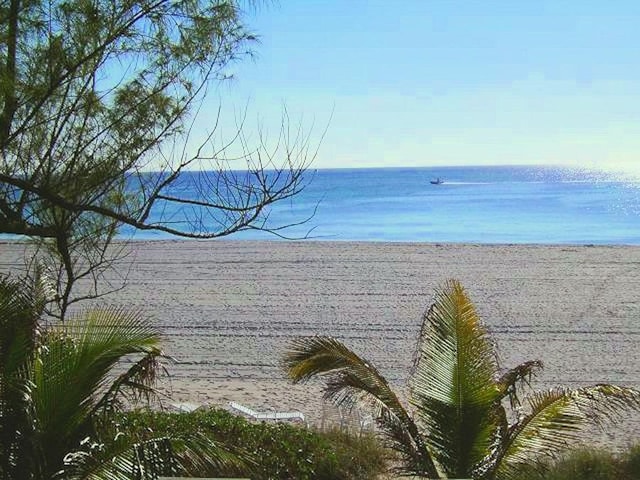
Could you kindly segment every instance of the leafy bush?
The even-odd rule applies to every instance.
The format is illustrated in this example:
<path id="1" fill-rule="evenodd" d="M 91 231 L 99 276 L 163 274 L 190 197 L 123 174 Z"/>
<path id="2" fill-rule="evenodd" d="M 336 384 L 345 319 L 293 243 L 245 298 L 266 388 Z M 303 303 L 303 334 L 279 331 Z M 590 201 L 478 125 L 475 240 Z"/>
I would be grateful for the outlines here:
<path id="1" fill-rule="evenodd" d="M 622 456 L 623 478 L 634 479 L 640 479 L 640 443 L 628 449 Z"/>
<path id="2" fill-rule="evenodd" d="M 342 431 L 337 428 L 318 433 L 318 435 L 330 444 L 334 452 L 339 468 L 334 476 L 321 478 L 331 478 L 348 480 L 353 479 L 372 479 L 387 469 L 387 463 L 390 458 L 389 453 L 383 449 L 375 435 L 371 433 L 365 433 L 358 435 Z"/>
<path id="3" fill-rule="evenodd" d="M 580 450 L 575 452 L 556 464 L 552 470 L 545 477 L 545 479 L 554 480 L 574 479 L 595 480 L 620 480 L 619 467 L 616 460 L 610 453 L 594 450 Z"/>
<path id="4" fill-rule="evenodd" d="M 123 427 L 131 429 L 140 437 L 169 435 L 186 438 L 198 434 L 225 445 L 231 452 L 250 459 L 245 472 L 228 472 L 203 468 L 200 476 L 214 476 L 240 474 L 259 480 L 307 479 L 312 480 L 357 480 L 372 479 L 385 470 L 385 452 L 372 435 L 355 436 L 337 431 L 317 432 L 285 423 L 252 423 L 243 418 L 222 410 L 212 409 L 200 409 L 190 413 L 173 413 L 150 411 L 131 411 L 122 419 Z"/>

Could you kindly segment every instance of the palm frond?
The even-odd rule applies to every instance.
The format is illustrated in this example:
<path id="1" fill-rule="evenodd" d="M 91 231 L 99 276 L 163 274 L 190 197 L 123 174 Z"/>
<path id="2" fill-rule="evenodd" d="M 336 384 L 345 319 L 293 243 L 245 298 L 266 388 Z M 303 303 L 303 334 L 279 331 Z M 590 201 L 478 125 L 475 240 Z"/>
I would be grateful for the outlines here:
<path id="1" fill-rule="evenodd" d="M 160 335 L 150 322 L 137 311 L 133 311 L 123 308 L 110 308 L 92 311 L 73 317 L 60 327 L 60 330 L 70 337 L 76 339 L 77 344 L 82 347 L 82 354 L 91 358 L 96 357 L 102 359 L 120 358 L 127 355 L 141 353 L 147 353 L 159 350 Z"/>
<path id="2" fill-rule="evenodd" d="M 494 459 L 495 470 L 504 478 L 508 478 L 514 467 L 524 463 L 530 464 L 543 456 L 554 456 L 575 445 L 580 442 L 582 428 L 595 425 L 602 428 L 606 423 L 621 420 L 624 411 L 632 410 L 640 410 L 640 391 L 632 388 L 601 384 L 572 390 L 560 388 L 534 394 L 528 399 L 530 411 L 510 427 L 507 438 L 503 439 Z"/>
<path id="3" fill-rule="evenodd" d="M 31 288 L 23 282 L 10 280 L 6 277 L 0 276 L 0 333 L 0 375 L 18 371 L 24 365 L 26 360 L 34 352 L 39 334 L 39 326 L 40 316 L 42 312 L 40 306 L 41 301 L 37 289 Z"/>
<path id="4" fill-rule="evenodd" d="M 43 464 L 38 446 L 33 440 L 35 426 L 32 420 L 32 398 L 34 386 L 31 380 L 31 366 L 38 347 L 40 317 L 42 304 L 38 291 L 21 281 L 17 281 L 1 276 L 0 281 L 0 476 L 10 478 L 27 478 L 41 470 Z"/>
<path id="5" fill-rule="evenodd" d="M 392 414 L 388 411 L 380 411 L 380 417 L 376 418 L 378 427 L 380 430 L 384 445 L 398 454 L 397 462 L 391 467 L 391 471 L 399 475 L 406 476 L 413 476 L 429 478 L 444 478 L 446 475 L 443 468 L 431 460 L 428 464 L 424 452 L 432 456 L 428 447 L 424 442 L 421 436 L 418 437 L 418 442 L 416 442 L 406 425 L 397 417 Z M 428 473 L 432 463 L 436 473 Z"/>
<path id="6" fill-rule="evenodd" d="M 543 363 L 537 359 L 533 361 L 527 361 L 505 372 L 499 379 L 498 384 L 503 398 L 508 397 L 511 408 L 514 408 L 520 405 L 518 392 L 522 390 L 526 387 L 530 387 L 531 380 L 543 367 Z"/>
<path id="7" fill-rule="evenodd" d="M 178 469 L 172 443 L 167 439 L 151 439 L 132 443 L 131 439 L 108 428 L 112 408 L 122 394 L 145 395 L 150 394 L 159 367 L 158 360 L 161 355 L 159 334 L 138 314 L 119 309 L 105 310 L 74 318 L 55 328 L 40 329 L 40 320 L 46 303 L 41 282 L 36 274 L 35 285 L 0 277 L 0 476 L 4 478 L 50 478 L 60 470 L 77 478 L 147 478 L 146 473 L 176 473 Z M 181 450 L 194 452 L 185 457 L 219 460 L 224 457 L 211 447 L 206 451 L 200 446 L 189 447 L 190 443 Z M 123 373 L 114 377 L 114 370 L 123 359 L 134 363 Z M 100 438 L 101 434 L 106 438 L 79 449 L 81 438 Z M 100 426 L 96 420 L 98 411 L 108 414 Z"/>
<path id="8" fill-rule="evenodd" d="M 155 388 L 158 372 L 165 370 L 159 360 L 162 356 L 158 350 L 147 354 L 134 363 L 131 367 L 115 378 L 99 400 L 95 402 L 92 414 L 98 421 L 109 421 L 113 414 L 121 410 L 125 405 L 130 407 L 142 401 L 148 404 L 157 397 Z"/>
<path id="9" fill-rule="evenodd" d="M 48 332 L 45 339 L 45 345 L 34 364 L 32 379 L 36 387 L 33 402 L 39 430 L 40 441 L 47 446 L 48 463 L 53 466 L 62 459 L 66 453 L 74 449 L 77 439 L 93 433 L 96 409 L 109 393 L 118 393 L 123 387 L 124 380 L 113 387 L 113 370 L 121 359 L 130 355 L 143 355 L 142 363 L 134 363 L 134 370 L 142 365 L 149 366 L 148 360 L 160 354 L 159 337 L 138 314 L 117 310 L 91 313 L 85 318 L 72 318 L 59 327 Z M 141 383 L 138 388 L 145 387 Z M 109 399 L 115 399 L 112 394 Z"/>
<path id="10" fill-rule="evenodd" d="M 450 280 L 443 289 L 436 292 L 435 301 L 424 317 L 418 342 L 416 358 L 411 380 L 411 402 L 415 407 L 423 425 L 427 442 L 433 449 L 439 463 L 445 467 L 449 476 L 468 477 L 475 467 L 483 458 L 493 439 L 497 427 L 494 421 L 496 404 L 501 395 L 496 380 L 499 371 L 494 346 L 479 319 L 474 306 L 458 281 Z"/>
<path id="11" fill-rule="evenodd" d="M 196 433 L 188 438 L 138 438 L 122 432 L 111 432 L 116 434 L 113 439 L 85 439 L 79 449 L 66 455 L 62 469 L 57 473 L 57 477 L 67 480 L 103 480 L 107 478 L 111 480 L 156 479 L 161 475 L 170 476 L 188 476 L 197 475 L 204 471 L 215 471 L 237 473 L 246 472 L 248 464 L 240 457 L 201 433 Z"/>
<path id="12" fill-rule="evenodd" d="M 334 339 L 326 337 L 303 338 L 295 341 L 285 358 L 285 367 L 293 382 L 302 382 L 317 376 L 326 378 L 325 397 L 339 404 L 367 403 L 373 408 L 380 427 L 393 449 L 400 453 L 403 464 L 399 472 L 436 478 L 444 477 L 511 478 L 519 464 L 533 465 L 545 455 L 555 455 L 576 442 L 586 425 L 603 425 L 621 419 L 622 412 L 631 409 L 640 410 L 640 391 L 620 386 L 600 385 L 573 390 L 557 389 L 531 395 L 525 402 L 527 414 L 521 413 L 521 393 L 528 388 L 531 379 L 542 367 L 541 361 L 528 361 L 500 374 L 495 347 L 481 323 L 472 303 L 459 283 L 452 280 L 436 293 L 435 301 L 425 314 L 418 341 L 410 383 L 410 403 L 416 410 L 416 421 L 408 414 L 385 380 L 371 364 Z M 507 398 L 513 414 L 507 416 Z"/>
<path id="13" fill-rule="evenodd" d="M 152 479 L 157 479 L 159 475 L 172 476 L 178 472 L 171 442 L 168 438 L 161 438 L 137 442 L 123 434 L 118 434 L 115 438 L 106 442 L 88 438 L 83 441 L 80 449 L 70 453 L 65 456 L 62 469 L 56 474 L 56 478 L 68 480 L 103 480 L 107 478 L 111 480 Z"/>
<path id="14" fill-rule="evenodd" d="M 204 471 L 215 471 L 241 475 L 253 466 L 254 460 L 247 451 L 232 451 L 226 445 L 214 441 L 200 431 L 186 438 L 173 438 L 172 443 L 177 470 L 182 475 L 194 476 Z"/>
<path id="15" fill-rule="evenodd" d="M 352 351 L 339 341 L 330 337 L 315 336 L 317 337 L 300 338 L 293 341 L 289 349 L 285 354 L 284 364 L 289 377 L 295 383 L 304 382 L 319 374 L 326 379 L 325 397 L 338 405 L 350 406 L 360 402 L 363 394 L 380 406 L 392 411 L 395 415 L 399 417 L 406 412 L 395 394 L 391 389 L 386 380 L 372 364 Z"/>
<path id="16" fill-rule="evenodd" d="M 438 471 L 428 450 L 421 437 L 417 427 L 385 379 L 372 364 L 356 354 L 339 341 L 330 337 L 316 336 L 294 340 L 285 355 L 284 366 L 289 376 L 295 383 L 304 382 L 316 376 L 323 376 L 326 381 L 324 392 L 326 398 L 338 405 L 353 405 L 357 403 L 364 404 L 370 407 L 383 431 L 404 457 L 411 460 L 410 465 L 417 470 L 412 473 L 438 477 Z"/>

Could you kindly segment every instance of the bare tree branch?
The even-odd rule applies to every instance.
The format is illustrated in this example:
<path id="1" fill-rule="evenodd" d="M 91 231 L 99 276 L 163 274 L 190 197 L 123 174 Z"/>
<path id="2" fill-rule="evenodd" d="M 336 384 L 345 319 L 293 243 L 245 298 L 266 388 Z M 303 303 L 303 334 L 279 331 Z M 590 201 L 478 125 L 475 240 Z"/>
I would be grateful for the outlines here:
<path id="1" fill-rule="evenodd" d="M 0 131 L 0 232 L 30 237 L 57 262 L 56 277 L 60 287 L 56 297 L 60 318 L 77 299 L 71 293 L 76 282 L 92 278 L 95 286 L 104 268 L 113 262 L 109 247 L 121 226 L 195 239 L 211 239 L 246 230 L 261 230 L 285 237 L 287 225 L 274 223 L 270 207 L 302 192 L 310 178 L 306 171 L 317 154 L 317 146 L 300 122 L 293 125 L 285 108 L 277 142 L 268 142 L 261 131 L 257 145 L 250 145 L 245 132 L 246 113 L 235 132 L 216 149 L 212 141 L 221 123 L 219 111 L 204 141 L 188 155 L 191 136 L 202 102 L 210 88 L 227 78 L 227 66 L 250 54 L 256 38 L 246 27 L 240 0 L 28 0 L 11 0 L 0 6 Z M 289 224 L 299 225 L 307 218 Z M 96 288 L 89 295 L 99 295 Z"/>

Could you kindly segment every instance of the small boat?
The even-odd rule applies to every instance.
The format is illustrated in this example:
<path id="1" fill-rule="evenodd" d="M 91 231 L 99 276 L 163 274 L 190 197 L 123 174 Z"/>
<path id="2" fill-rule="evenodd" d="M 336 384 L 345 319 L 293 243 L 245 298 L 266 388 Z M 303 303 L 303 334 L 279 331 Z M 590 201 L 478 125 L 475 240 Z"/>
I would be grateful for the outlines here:
<path id="1" fill-rule="evenodd" d="M 429 182 L 434 185 L 439 185 L 444 183 L 444 180 L 439 177 L 436 179 Z"/>

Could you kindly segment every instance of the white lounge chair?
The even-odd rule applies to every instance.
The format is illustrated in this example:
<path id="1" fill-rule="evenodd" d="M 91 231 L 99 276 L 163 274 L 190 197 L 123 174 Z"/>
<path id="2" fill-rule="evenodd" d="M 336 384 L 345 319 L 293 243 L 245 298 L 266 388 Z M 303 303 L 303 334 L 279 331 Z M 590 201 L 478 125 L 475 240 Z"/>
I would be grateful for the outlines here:
<path id="1" fill-rule="evenodd" d="M 296 412 L 258 412 L 250 408 L 236 402 L 230 402 L 230 407 L 235 410 L 245 415 L 257 420 L 275 420 L 273 421 L 288 420 L 299 421 L 304 422 L 304 416 L 302 412 L 294 411 Z"/>

